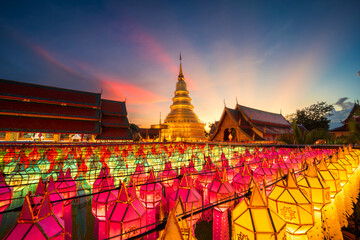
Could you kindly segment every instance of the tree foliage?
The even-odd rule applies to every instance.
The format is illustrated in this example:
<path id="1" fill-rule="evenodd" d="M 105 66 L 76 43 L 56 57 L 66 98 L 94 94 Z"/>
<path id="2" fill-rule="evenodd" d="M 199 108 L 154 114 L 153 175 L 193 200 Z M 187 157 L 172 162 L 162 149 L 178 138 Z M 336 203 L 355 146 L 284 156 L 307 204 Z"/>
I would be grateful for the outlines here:
<path id="1" fill-rule="evenodd" d="M 329 118 L 332 114 L 332 112 L 334 109 L 333 105 L 330 105 L 325 102 L 317 102 L 317 103 L 305 108 L 301 109 L 297 109 L 295 113 L 288 115 L 287 118 L 290 122 L 292 122 L 296 121 L 297 124 L 302 124 L 307 130 L 312 131 L 312 130 L 320 128 L 328 130 L 330 121 Z"/>

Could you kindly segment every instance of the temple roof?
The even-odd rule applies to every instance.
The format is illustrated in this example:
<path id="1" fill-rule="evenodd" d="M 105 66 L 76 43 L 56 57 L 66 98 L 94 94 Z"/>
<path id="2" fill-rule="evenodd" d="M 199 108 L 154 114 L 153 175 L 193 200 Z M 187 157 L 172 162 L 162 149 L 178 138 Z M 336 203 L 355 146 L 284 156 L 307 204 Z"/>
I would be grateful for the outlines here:
<path id="1" fill-rule="evenodd" d="M 279 125 L 290 126 L 290 123 L 280 114 L 273 113 L 244 106 L 237 104 L 236 108 L 243 112 L 247 117 L 249 117 L 252 122 L 266 123 L 267 124 L 274 125 L 272 124 Z"/>

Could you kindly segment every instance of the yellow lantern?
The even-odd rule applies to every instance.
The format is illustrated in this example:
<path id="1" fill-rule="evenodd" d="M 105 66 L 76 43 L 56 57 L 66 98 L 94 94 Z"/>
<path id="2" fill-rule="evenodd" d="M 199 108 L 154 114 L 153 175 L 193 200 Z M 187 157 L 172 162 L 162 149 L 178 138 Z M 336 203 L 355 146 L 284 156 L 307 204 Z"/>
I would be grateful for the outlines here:
<path id="1" fill-rule="evenodd" d="M 352 165 L 352 169 L 354 172 L 357 168 L 359 164 L 359 160 L 357 156 L 355 157 L 352 155 L 350 153 L 347 147 L 344 146 L 343 149 L 343 151 L 345 159 L 347 159 Z"/>
<path id="2" fill-rule="evenodd" d="M 317 166 L 318 174 L 321 178 L 330 188 L 330 196 L 331 198 L 335 198 L 335 195 L 342 190 L 338 173 L 335 174 L 329 170 L 323 159 L 322 159 L 318 165 Z"/>
<path id="3" fill-rule="evenodd" d="M 321 211 L 322 208 L 326 205 L 330 203 L 330 188 L 318 175 L 316 168 L 312 162 L 308 167 L 303 176 L 298 177 L 298 184 L 300 188 L 304 193 L 309 200 L 313 203 L 314 209 L 314 210 Z"/>
<path id="4" fill-rule="evenodd" d="M 338 162 L 338 158 L 336 154 L 335 153 L 327 163 L 327 167 L 332 174 L 336 177 L 337 174 L 338 176 L 340 181 L 340 185 L 343 186 L 348 180 L 348 175 L 346 169 Z"/>
<path id="5" fill-rule="evenodd" d="M 162 231 L 158 240 L 177 240 L 175 239 L 182 240 L 197 240 L 194 235 L 192 230 L 187 220 L 177 216 L 184 214 L 185 210 L 181 197 L 179 197 L 175 205 L 174 209 L 172 209 L 169 213 L 167 221 L 165 228 L 163 232 Z"/>
<path id="6" fill-rule="evenodd" d="M 268 197 L 269 207 L 278 213 L 286 223 L 286 229 L 288 233 L 292 236 L 297 239 L 307 239 L 306 233 L 311 229 L 314 224 L 313 206 L 311 202 L 300 189 L 296 180 L 295 174 L 292 168 L 287 176 L 286 181 L 281 181 L 277 183 Z"/>
<path id="7" fill-rule="evenodd" d="M 357 156 L 359 159 L 360 161 L 360 150 L 358 149 L 353 149 L 351 145 L 348 146 L 349 151 L 352 156 Z"/>
<path id="8" fill-rule="evenodd" d="M 285 222 L 276 212 L 269 208 L 266 195 L 262 194 L 257 183 L 254 184 L 252 195 L 250 199 L 251 200 L 245 199 L 238 204 L 234 209 L 232 213 L 232 217 L 233 229 L 232 239 L 236 240 L 240 239 L 253 240 L 265 240 L 269 239 L 274 240 L 279 240 L 286 239 L 286 235 Z"/>
<path id="9" fill-rule="evenodd" d="M 350 177 L 353 172 L 352 164 L 346 159 L 344 153 L 341 148 L 339 148 L 338 153 L 338 160 L 339 164 L 343 166 L 346 169 L 348 177 Z"/>

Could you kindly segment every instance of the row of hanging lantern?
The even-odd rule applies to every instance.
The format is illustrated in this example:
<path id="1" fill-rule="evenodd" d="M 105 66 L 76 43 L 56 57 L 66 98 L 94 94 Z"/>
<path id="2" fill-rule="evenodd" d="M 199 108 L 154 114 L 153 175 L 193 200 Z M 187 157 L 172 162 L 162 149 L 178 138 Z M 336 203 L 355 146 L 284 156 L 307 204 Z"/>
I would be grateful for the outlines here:
<path id="1" fill-rule="evenodd" d="M 340 214 L 335 220 L 329 213 L 343 204 L 344 212 L 351 213 L 351 202 L 344 197 L 350 195 L 353 202 L 357 195 L 359 175 L 357 168 L 359 161 L 359 152 L 350 148 L 339 149 L 339 153 L 325 163 L 324 159 L 334 151 L 317 149 L 313 150 L 309 148 L 303 151 L 286 149 L 256 150 L 251 154 L 248 150 L 242 155 L 228 154 L 234 167 L 230 165 L 225 153 L 221 154 L 218 160 L 213 162 L 211 157 L 205 158 L 202 170 L 198 173 L 192 157 L 188 166 L 183 166 L 180 171 L 180 177 L 170 161 L 165 163 L 165 168 L 156 175 L 153 169 L 146 175 L 144 162 L 138 162 L 134 173 L 128 178 L 128 190 L 124 181 L 119 191 L 115 190 L 115 184 L 106 158 L 111 159 L 111 151 L 104 150 L 107 157 L 103 157 L 99 165 L 96 158 L 88 158 L 87 162 L 82 163 L 96 166 L 96 168 L 88 168 L 88 172 L 81 172 L 79 178 L 84 181 L 74 182 L 71 167 L 66 168 L 66 174 L 59 168 L 59 175 L 55 183 L 51 173 L 45 187 L 40 179 L 34 198 L 44 196 L 33 201 L 39 204 L 46 195 L 52 203 L 52 213 L 58 217 L 64 217 L 64 206 L 69 206 L 72 198 L 79 194 L 85 195 L 85 189 L 81 183 L 91 181 L 93 197 L 92 204 L 92 212 L 98 221 L 99 231 L 98 238 L 103 238 L 120 235 L 123 239 L 155 228 L 160 211 L 169 212 L 175 207 L 177 199 L 181 198 L 184 211 L 188 212 L 226 200 L 224 203 L 218 204 L 212 210 L 202 213 L 209 219 L 213 218 L 213 239 L 225 239 L 229 238 L 228 212 L 234 205 L 233 197 L 237 194 L 245 193 L 251 184 L 255 189 L 258 184 L 264 188 L 264 192 L 260 194 L 262 198 L 239 203 L 248 206 L 250 212 L 258 208 L 263 209 L 249 215 L 255 216 L 266 208 L 271 208 L 270 218 L 275 219 L 278 215 L 286 224 L 286 231 L 293 237 L 302 237 L 319 235 L 320 228 L 313 227 L 314 222 L 318 217 L 323 226 L 331 228 L 330 219 L 346 224 L 346 219 Z M 303 196 L 297 212 L 290 207 L 295 204 L 279 204 L 283 198 L 290 195 L 294 199 L 299 196 Z M 232 211 L 234 231 L 233 236 L 249 236 L 247 232 L 236 233 L 236 226 L 241 225 L 240 219 L 247 218 L 249 213 L 245 213 L 244 217 L 238 218 L 234 216 L 239 205 Z M 280 178 L 282 171 L 289 173 L 287 179 L 279 181 L 274 187 L 265 188 L 266 184 L 276 180 L 276 172 Z M 194 227 L 201 214 L 191 215 L 187 222 L 192 235 L 194 235 Z M 306 164 L 309 168 L 295 181 L 295 176 L 292 169 L 300 168 Z M 120 217 L 125 205 L 128 212 L 123 212 L 123 219 L 133 218 L 134 223 L 139 222 L 142 224 L 126 224 Z M 74 149 L 67 152 L 68 159 L 75 159 L 78 154 Z M 314 156 L 322 160 L 318 166 L 313 165 Z M 296 216 L 306 216 L 306 212 L 310 214 L 308 219 L 296 220 Z M 153 233 L 145 237 L 149 239 L 157 239 L 157 233 Z M 284 228 L 277 226 L 271 229 L 276 232 L 277 236 L 283 236 L 275 230 Z M 263 232 L 253 226 L 253 233 Z M 340 186 L 343 186 L 343 196 L 339 195 Z M 85 176 L 91 169 L 96 170 L 89 176 Z M 186 151 L 185 147 L 178 152 L 182 153 Z M 155 151 L 152 147 L 150 151 L 152 155 Z M 10 187 L 4 188 L 12 192 Z M 143 148 L 139 154 L 144 154 Z M 32 156 L 38 156 L 35 152 Z M 280 191 L 284 192 L 276 195 Z"/>

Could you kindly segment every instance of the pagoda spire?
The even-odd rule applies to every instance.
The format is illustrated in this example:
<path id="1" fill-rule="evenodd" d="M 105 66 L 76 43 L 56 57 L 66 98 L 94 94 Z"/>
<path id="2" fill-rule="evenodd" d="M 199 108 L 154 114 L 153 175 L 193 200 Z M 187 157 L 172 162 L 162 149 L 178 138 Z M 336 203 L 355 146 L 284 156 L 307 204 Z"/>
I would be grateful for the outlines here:
<path id="1" fill-rule="evenodd" d="M 182 66 L 181 59 L 182 61 L 181 52 L 180 54 L 180 59 L 179 57 L 180 63 L 180 68 L 178 78 L 178 80 L 184 80 L 184 76 L 182 70 Z"/>

